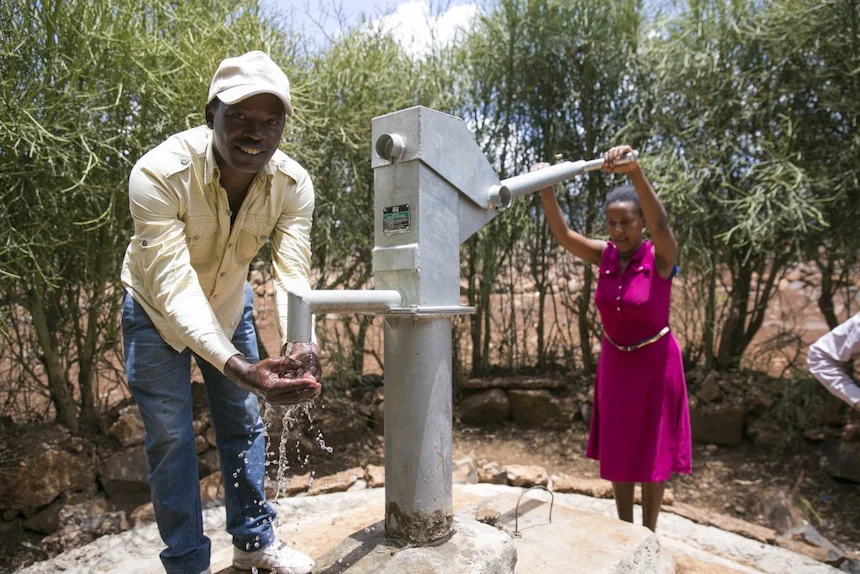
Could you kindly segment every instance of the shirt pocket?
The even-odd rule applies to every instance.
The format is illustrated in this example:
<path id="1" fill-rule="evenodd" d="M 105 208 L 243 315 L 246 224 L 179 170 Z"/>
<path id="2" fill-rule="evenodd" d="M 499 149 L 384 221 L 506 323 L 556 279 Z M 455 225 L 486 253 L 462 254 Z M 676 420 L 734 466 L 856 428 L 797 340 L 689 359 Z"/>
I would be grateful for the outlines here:
<path id="1" fill-rule="evenodd" d="M 239 232 L 236 243 L 236 258 L 237 262 L 243 265 L 249 263 L 263 246 L 268 241 L 275 226 L 275 221 L 268 218 L 262 217 L 256 218 L 248 217 L 243 224 Z"/>
<path id="2" fill-rule="evenodd" d="M 212 252 L 216 247 L 216 239 L 219 227 L 218 226 L 217 218 L 213 216 L 196 216 L 188 220 L 185 227 L 186 242 L 192 263 L 210 257 Z"/>
<path id="3" fill-rule="evenodd" d="M 631 273 L 630 283 L 625 293 L 624 302 L 634 306 L 640 306 L 646 304 L 649 298 L 651 287 L 651 281 L 654 271 L 651 264 L 647 263 L 637 263 L 631 262 L 630 275 Z"/>

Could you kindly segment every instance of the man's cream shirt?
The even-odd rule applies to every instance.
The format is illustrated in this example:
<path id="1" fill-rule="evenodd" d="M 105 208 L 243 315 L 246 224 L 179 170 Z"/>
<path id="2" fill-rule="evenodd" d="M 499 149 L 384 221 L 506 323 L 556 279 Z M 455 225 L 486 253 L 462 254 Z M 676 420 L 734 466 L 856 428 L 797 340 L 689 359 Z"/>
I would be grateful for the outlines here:
<path id="1" fill-rule="evenodd" d="M 286 343 L 287 292 L 309 290 L 310 234 L 314 200 L 313 184 L 305 169 L 279 150 L 253 181 L 231 229 L 231 214 L 226 192 L 219 184 L 219 171 L 214 158 L 211 129 L 202 126 L 174 135 L 142 157 L 133 168 L 129 182 L 130 211 L 134 222 L 134 233 L 124 257 L 121 278 L 123 286 L 144 309 L 165 341 L 179 352 L 188 348 L 221 371 L 230 357 L 240 353 L 231 341 L 244 309 L 244 288 L 251 260 L 266 241 L 271 241 L 275 290 L 275 306 L 282 342 Z"/>

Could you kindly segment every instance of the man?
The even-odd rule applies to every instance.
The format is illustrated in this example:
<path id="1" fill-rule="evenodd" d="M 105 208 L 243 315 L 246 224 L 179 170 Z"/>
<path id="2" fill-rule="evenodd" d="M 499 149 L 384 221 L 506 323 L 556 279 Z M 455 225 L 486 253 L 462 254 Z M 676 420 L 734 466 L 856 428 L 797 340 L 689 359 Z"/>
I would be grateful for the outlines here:
<path id="1" fill-rule="evenodd" d="M 123 261 L 122 283 L 126 291 L 122 314 L 127 379 L 145 424 L 149 479 L 156 520 L 166 548 L 160 555 L 167 574 L 197 574 L 210 572 L 210 540 L 203 534 L 191 400 L 190 361 L 193 354 L 204 378 L 225 488 L 227 531 L 233 535 L 235 568 L 242 570 L 265 568 L 277 574 L 310 573 L 314 561 L 277 540 L 271 524 L 276 514 L 264 496 L 265 440 L 256 394 L 275 405 L 306 401 L 320 393 L 320 371 L 314 344 L 284 346 L 287 356 L 260 361 L 252 319 L 252 293 L 246 281 L 250 262 L 261 246 L 271 240 L 277 313 L 282 336 L 286 334 L 287 291 L 309 289 L 310 231 L 314 200 L 312 181 L 302 167 L 277 149 L 287 117 L 293 115 L 288 78 L 266 54 L 257 51 L 222 61 L 213 77 L 205 110 L 206 124 L 174 135 L 142 157 L 133 168 L 129 183 L 130 208 L 135 232 Z"/>
<path id="2" fill-rule="evenodd" d="M 860 354 L 860 313 L 856 313 L 845 322 L 839 325 L 816 341 L 809 349 L 807 360 L 810 372 L 833 394 L 850 405 L 856 410 L 860 410 L 860 388 L 845 371 L 842 365 Z"/>

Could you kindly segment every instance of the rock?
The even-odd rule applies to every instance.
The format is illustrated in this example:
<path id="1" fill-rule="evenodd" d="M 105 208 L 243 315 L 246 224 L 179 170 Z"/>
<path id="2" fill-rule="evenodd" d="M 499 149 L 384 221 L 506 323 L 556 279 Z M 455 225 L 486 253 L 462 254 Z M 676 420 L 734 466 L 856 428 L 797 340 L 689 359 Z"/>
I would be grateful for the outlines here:
<path id="1" fill-rule="evenodd" d="M 672 490 L 668 488 L 664 490 L 663 497 L 661 504 L 664 505 L 671 505 L 675 503 L 675 499 L 674 494 Z M 634 496 L 634 503 L 641 505 L 642 503 L 642 493 L 640 485 L 637 484 L 635 487 Z"/>
<path id="2" fill-rule="evenodd" d="M 508 394 L 510 401 L 514 423 L 525 428 L 542 428 L 558 430 L 565 430 L 570 427 L 576 407 L 575 400 L 571 397 L 557 397 L 546 390 L 510 390 Z"/>
<path id="3" fill-rule="evenodd" d="M 65 501 L 59 498 L 30 518 L 23 521 L 24 528 L 45 534 L 50 534 L 56 531 L 59 526 L 59 514 L 61 510 L 65 505 Z"/>
<path id="4" fill-rule="evenodd" d="M 780 534 L 784 534 L 801 525 L 805 522 L 805 513 L 787 491 L 776 489 L 770 489 L 757 496 L 756 513 L 762 515 L 770 527 Z"/>
<path id="5" fill-rule="evenodd" d="M 795 553 L 800 554 L 821 562 L 827 562 L 829 555 L 828 551 L 822 548 L 805 543 L 804 541 L 793 538 L 777 539 L 776 545 Z"/>
<path id="6" fill-rule="evenodd" d="M 16 513 L 22 510 L 28 516 L 33 515 L 38 508 L 44 507 L 65 493 L 80 491 L 94 491 L 96 483 L 94 473 L 89 462 L 85 457 L 72 454 L 63 450 L 49 448 L 25 457 L 8 470 L 0 496 L 0 508 Z"/>
<path id="7" fill-rule="evenodd" d="M 494 505 L 492 501 L 488 501 L 481 504 L 477 509 L 475 519 L 479 522 L 493 526 L 497 524 L 501 515 L 501 513 L 498 508 Z"/>
<path id="8" fill-rule="evenodd" d="M 255 287 L 264 283 L 265 279 L 262 272 L 258 269 L 252 269 L 249 274 L 248 279 L 249 282 L 252 287 Z"/>
<path id="9" fill-rule="evenodd" d="M 127 530 L 129 525 L 124 512 L 113 512 L 109 502 L 102 496 L 93 498 L 78 504 L 65 505 L 60 511 L 58 519 L 59 527 L 57 531 L 42 540 L 41 545 L 44 551 L 52 556 L 89 543 L 97 537 L 109 534 L 114 534 Z"/>
<path id="10" fill-rule="evenodd" d="M 705 370 L 703 366 L 697 366 L 685 372 L 685 379 L 688 385 L 695 385 L 699 386 L 699 383 L 704 379 L 706 375 Z"/>
<path id="11" fill-rule="evenodd" d="M 201 504 L 205 507 L 208 505 L 217 504 L 224 500 L 225 492 L 225 487 L 221 472 L 220 471 L 209 475 L 200 480 L 200 488 Z"/>
<path id="12" fill-rule="evenodd" d="M 209 448 L 198 455 L 198 473 L 200 477 L 204 477 L 220 470 L 219 456 L 217 448 Z"/>
<path id="13" fill-rule="evenodd" d="M 702 383 L 698 392 L 696 395 L 702 402 L 710 402 L 715 401 L 720 398 L 721 392 L 720 387 L 718 383 L 719 379 L 719 374 L 715 372 L 710 372 Z"/>
<path id="14" fill-rule="evenodd" d="M 860 442 L 860 424 L 856 423 L 848 423 L 843 429 L 841 437 L 842 441 L 847 442 Z"/>
<path id="15" fill-rule="evenodd" d="M 828 428 L 815 428 L 811 429 L 805 429 L 803 434 L 806 439 L 815 442 L 820 442 L 831 436 Z"/>
<path id="16" fill-rule="evenodd" d="M 367 430 L 365 420 L 357 410 L 335 410 L 327 407 L 326 409 L 316 409 L 311 412 L 313 423 L 306 429 L 306 434 L 315 439 L 321 433 L 325 444 L 330 447 L 339 447 L 355 442 L 364 436 Z"/>
<path id="17" fill-rule="evenodd" d="M 614 496 L 611 482 L 605 480 L 579 477 L 574 477 L 564 474 L 552 476 L 552 491 L 562 493 L 575 493 L 596 498 L 610 499 Z"/>
<path id="18" fill-rule="evenodd" d="M 311 473 L 307 473 L 302 475 L 295 475 L 290 477 L 285 486 L 283 493 L 289 496 L 293 496 L 299 493 L 304 492 L 309 488 L 311 481 Z"/>
<path id="19" fill-rule="evenodd" d="M 205 432 L 210 426 L 210 420 L 208 412 L 204 411 L 197 416 L 192 422 L 192 426 L 193 432 L 195 436 L 205 436 Z"/>
<path id="20" fill-rule="evenodd" d="M 142 446 L 121 452 L 115 454 L 103 462 L 100 471 L 100 475 L 103 481 L 113 481 L 146 482 L 148 473 L 148 468 L 145 450 Z"/>
<path id="21" fill-rule="evenodd" d="M 206 431 L 205 436 L 207 443 L 213 447 L 217 447 L 217 442 L 214 427 L 210 426 Z"/>
<path id="22" fill-rule="evenodd" d="M 198 455 L 210 448 L 210 446 L 205 437 L 201 435 L 197 435 L 195 438 L 195 449 Z"/>
<path id="23" fill-rule="evenodd" d="M 734 404 L 707 404 L 694 406 L 690 410 L 692 433 L 693 440 L 698 443 L 734 446 L 742 444 L 744 435 L 745 413 L 743 406 Z"/>
<path id="24" fill-rule="evenodd" d="M 143 444 L 146 433 L 143 421 L 137 405 L 130 405 L 119 411 L 119 415 L 116 421 L 109 429 L 108 434 L 114 437 L 125 447 Z"/>
<path id="25" fill-rule="evenodd" d="M 809 557 L 844 571 L 851 571 L 850 566 L 851 559 L 846 555 L 844 551 L 822 535 L 819 531 L 809 524 L 802 524 L 793 528 L 789 535 L 780 537 L 777 541 L 778 546 Z M 842 566 L 848 561 L 847 568 Z"/>
<path id="26" fill-rule="evenodd" d="M 511 486 L 528 487 L 539 485 L 548 486 L 549 478 L 544 468 L 540 466 L 532 465 L 507 465 L 505 469 L 507 473 L 507 481 Z"/>
<path id="27" fill-rule="evenodd" d="M 590 426 L 591 418 L 592 418 L 593 406 L 591 402 L 580 402 L 579 407 L 580 414 L 587 427 Z"/>
<path id="28" fill-rule="evenodd" d="M 286 478 L 283 485 L 283 489 L 279 494 L 277 481 L 267 477 L 265 481 L 265 492 L 268 500 L 273 500 L 278 497 L 285 496 L 292 496 L 306 491 L 311 481 L 311 474 L 307 473 L 302 475 L 296 475 Z"/>
<path id="29" fill-rule="evenodd" d="M 100 477 L 103 489 L 110 499 L 118 503 L 128 504 L 134 502 L 139 504 L 145 502 L 149 497 L 149 489 L 147 480 L 148 468 L 146 454 L 143 446 L 136 446 L 124 452 L 117 453 L 103 461 L 100 470 Z"/>
<path id="30" fill-rule="evenodd" d="M 363 490 L 367 488 L 368 488 L 368 484 L 365 480 L 361 479 L 359 479 L 350 487 L 346 490 L 349 491 Z"/>
<path id="31" fill-rule="evenodd" d="M 370 488 L 374 488 L 383 487 L 385 484 L 385 470 L 384 466 L 372 465 L 368 465 L 365 470 L 365 478 Z"/>
<path id="32" fill-rule="evenodd" d="M 473 459 L 469 458 L 464 458 L 457 461 L 454 461 L 452 465 L 452 479 L 454 484 L 477 484 L 478 480 L 477 471 Z"/>
<path id="33" fill-rule="evenodd" d="M 822 393 L 824 405 L 821 412 L 821 423 L 831 427 L 844 425 L 846 416 L 849 410 L 848 405 L 828 392 L 825 391 Z"/>
<path id="34" fill-rule="evenodd" d="M 364 475 L 364 470 L 358 466 L 354 468 L 340 472 L 334 475 L 325 476 L 315 480 L 308 490 L 308 495 L 313 496 L 328 493 L 347 491 L 360 477 Z"/>
<path id="35" fill-rule="evenodd" d="M 825 443 L 825 450 L 828 461 L 827 469 L 830 475 L 837 478 L 842 478 L 856 482 L 860 482 L 860 442 L 848 442 L 832 439 L 828 439 Z"/>
<path id="36" fill-rule="evenodd" d="M 672 505 L 663 507 L 664 511 L 676 514 L 698 523 L 711 526 L 768 544 L 773 544 L 778 534 L 772 529 L 754 524 L 729 516 L 714 513 L 694 507 L 684 503 L 677 502 Z"/>
<path id="37" fill-rule="evenodd" d="M 384 435 L 384 402 L 380 402 L 374 406 L 372 412 L 372 416 L 373 428 L 376 433 L 380 435 Z"/>
<path id="38" fill-rule="evenodd" d="M 206 387 L 202 380 L 200 381 L 193 381 L 191 387 L 192 404 L 193 414 L 193 420 L 199 420 L 202 413 L 209 411 L 208 406 L 208 400 Z"/>
<path id="39" fill-rule="evenodd" d="M 499 484 L 508 485 L 507 471 L 499 466 L 497 462 L 491 462 L 481 466 L 477 470 L 478 481 L 481 483 Z"/>
<path id="40" fill-rule="evenodd" d="M 492 389 L 468 396 L 459 404 L 460 421 L 465 424 L 484 424 L 501 421 L 510 420 L 511 416 L 511 404 L 507 393 L 500 389 Z"/>
<path id="41" fill-rule="evenodd" d="M 763 419 L 758 419 L 748 426 L 747 433 L 752 439 L 757 448 L 768 449 L 775 449 L 784 447 L 789 437 L 776 423 Z"/>
<path id="42" fill-rule="evenodd" d="M 461 390 L 466 391 L 475 391 L 491 389 L 511 389 L 528 390 L 551 389 L 562 389 L 567 387 L 567 382 L 559 375 L 541 375 L 537 376 L 529 375 L 522 375 L 518 376 L 512 376 L 489 378 L 473 378 L 465 380 L 460 383 Z"/>
<path id="43" fill-rule="evenodd" d="M 136 508 L 129 517 L 129 519 L 132 529 L 155 521 L 154 508 L 152 503 L 150 502 Z"/>
<path id="44" fill-rule="evenodd" d="M 775 405 L 775 399 L 763 389 L 758 386 L 753 386 L 745 393 L 744 401 L 748 409 L 753 413 L 760 416 L 770 410 Z"/>

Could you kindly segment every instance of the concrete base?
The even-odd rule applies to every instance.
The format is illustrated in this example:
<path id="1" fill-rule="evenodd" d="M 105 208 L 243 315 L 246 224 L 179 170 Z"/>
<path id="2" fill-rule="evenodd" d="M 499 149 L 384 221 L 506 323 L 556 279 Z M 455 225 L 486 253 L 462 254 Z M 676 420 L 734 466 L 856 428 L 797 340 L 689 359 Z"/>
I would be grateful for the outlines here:
<path id="1" fill-rule="evenodd" d="M 518 557 L 517 572 L 551 574 L 587 573 L 592 574 L 672 574 L 676 572 L 673 557 L 661 547 L 654 533 L 643 527 L 553 503 L 550 519 L 550 494 L 544 491 L 533 491 L 525 494 L 516 510 L 519 494 L 504 494 L 490 499 L 478 509 L 486 515 L 488 506 L 501 514 L 497 525 L 512 534 Z"/>
<path id="2" fill-rule="evenodd" d="M 675 556 L 678 574 L 731 574 L 746 573 L 839 574 L 838 570 L 810 558 L 668 513 L 661 514 L 658 526 L 660 547 L 656 551 L 650 531 L 640 526 L 620 522 L 615 519 L 614 502 L 573 494 L 556 494 L 550 524 L 548 494 L 537 491 L 524 496 L 519 519 L 519 537 L 512 535 L 515 521 L 511 511 L 522 489 L 506 486 L 477 484 L 455 485 L 453 502 L 457 519 L 474 518 L 480 509 L 483 518 L 499 515 L 496 525 L 512 537 L 517 554 L 516 574 L 540 574 L 562 572 L 573 574 L 655 572 L 667 572 L 668 553 Z M 295 497 L 278 501 L 278 536 L 319 562 L 351 536 L 365 529 L 381 532 L 381 522 L 385 509 L 383 488 L 310 497 Z M 153 574 L 164 573 L 157 554 L 164 546 L 153 523 L 116 535 L 102 537 L 86 546 L 72 550 L 23 570 L 18 574 L 113 574 Z M 230 535 L 226 532 L 224 507 L 204 510 L 204 527 L 212 542 L 212 572 L 219 574 L 248 574 L 231 568 L 233 552 Z M 407 567 L 399 572 L 423 572 L 418 568 Z M 336 560 L 328 572 L 341 572 Z M 638 507 L 635 512 L 637 523 L 642 521 Z M 495 512 L 487 512 L 489 505 L 495 506 Z"/>
<path id="3" fill-rule="evenodd" d="M 385 539 L 383 521 L 352 534 L 332 550 L 318 560 L 314 572 L 320 574 L 399 574 L 407 572 L 421 574 L 514 574 L 517 557 L 512 538 L 502 531 L 467 517 L 457 517 L 454 522 L 456 531 L 449 540 L 436 546 L 405 547 Z"/>

